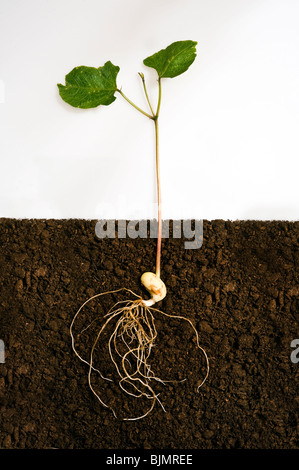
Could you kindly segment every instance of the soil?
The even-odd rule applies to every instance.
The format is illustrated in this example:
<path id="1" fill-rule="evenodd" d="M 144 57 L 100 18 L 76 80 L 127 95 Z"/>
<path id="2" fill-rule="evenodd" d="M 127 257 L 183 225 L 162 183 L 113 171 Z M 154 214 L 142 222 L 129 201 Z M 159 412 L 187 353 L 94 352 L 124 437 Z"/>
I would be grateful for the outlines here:
<path id="1" fill-rule="evenodd" d="M 140 275 L 145 271 L 154 270 L 156 239 L 99 239 L 95 234 L 95 220 L 21 220 L 0 218 L 0 336 L 5 346 L 5 362 L 0 364 L 0 448 L 121 449 L 205 449 L 234 448 L 293 449 L 299 447 L 298 392 L 299 364 L 291 361 L 291 341 L 299 337 L 299 293 L 298 272 L 299 250 L 299 222 L 275 221 L 204 221 L 204 240 L 201 249 L 185 249 L 183 239 L 163 239 L 161 272 L 169 293 L 157 308 L 169 314 L 185 316 L 193 322 L 199 334 L 200 345 L 204 348 L 210 359 L 210 376 L 197 393 L 197 388 L 206 373 L 203 353 L 197 348 L 194 333 L 187 321 L 167 318 L 158 312 L 154 314 L 158 336 L 152 359 L 153 369 L 159 378 L 178 382 L 156 383 L 155 387 L 165 411 L 159 403 L 146 418 L 136 421 L 126 421 L 119 419 L 148 409 L 148 400 L 129 399 L 115 386 L 96 375 L 94 385 L 105 402 L 114 407 L 120 418 L 114 418 L 111 410 L 102 406 L 88 386 L 88 366 L 73 353 L 69 328 L 74 315 L 82 303 L 95 294 L 124 287 L 130 288 L 138 295 L 147 296 L 140 284 Z M 77 345 L 83 357 L 89 358 L 92 337 L 103 323 L 103 316 L 115 302 L 125 298 L 124 292 L 91 301 L 78 322 L 78 328 L 92 324 L 80 337 Z M 95 358 L 96 366 L 112 378 L 114 368 L 107 355 L 107 337 L 103 338 Z"/>

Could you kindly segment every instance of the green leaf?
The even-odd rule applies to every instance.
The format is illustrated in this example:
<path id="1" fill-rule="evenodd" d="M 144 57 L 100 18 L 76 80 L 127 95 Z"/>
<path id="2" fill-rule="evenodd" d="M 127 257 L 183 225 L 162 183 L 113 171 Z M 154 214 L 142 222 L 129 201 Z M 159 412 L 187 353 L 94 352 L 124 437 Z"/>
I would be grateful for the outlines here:
<path id="1" fill-rule="evenodd" d="M 157 72 L 160 78 L 166 77 L 171 78 L 178 76 L 186 71 L 196 58 L 196 48 L 197 42 L 189 40 L 185 41 L 178 41 L 173 43 L 166 48 L 145 59 L 143 62 L 146 66 L 154 68 Z"/>
<path id="2" fill-rule="evenodd" d="M 59 89 L 59 94 L 64 101 L 72 106 L 84 109 L 93 108 L 102 105 L 110 105 L 116 98 L 114 95 L 117 89 L 116 80 L 117 75 L 120 70 L 118 66 L 114 66 L 109 60 L 103 66 L 98 68 L 82 66 L 76 67 L 65 77 L 65 86 L 61 84 L 57 85 Z"/>

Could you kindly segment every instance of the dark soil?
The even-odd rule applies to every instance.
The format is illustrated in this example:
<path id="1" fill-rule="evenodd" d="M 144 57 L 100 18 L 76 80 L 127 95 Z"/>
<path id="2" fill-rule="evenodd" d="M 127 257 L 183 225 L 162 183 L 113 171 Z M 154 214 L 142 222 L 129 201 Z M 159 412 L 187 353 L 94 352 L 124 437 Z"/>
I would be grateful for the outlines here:
<path id="1" fill-rule="evenodd" d="M 299 337 L 299 293 L 298 272 L 299 250 L 299 222 L 221 221 L 204 222 L 204 242 L 200 249 L 186 250 L 182 239 L 171 238 L 163 240 L 162 275 L 169 292 L 158 308 L 169 314 L 184 315 L 194 323 L 200 336 L 200 343 L 209 356 L 211 369 L 208 380 L 197 394 L 197 387 L 205 373 L 204 357 L 197 348 L 192 328 L 185 321 L 168 319 L 155 313 L 158 340 L 153 352 L 153 368 L 161 379 L 189 379 L 181 383 L 156 384 L 166 414 L 158 403 L 150 415 L 140 421 L 125 421 L 114 418 L 110 410 L 102 406 L 87 385 L 88 366 L 79 360 L 72 350 L 69 329 L 74 314 L 83 302 L 95 294 L 124 287 L 132 289 L 136 294 L 146 296 L 138 281 L 144 271 L 154 270 L 156 239 L 98 239 L 95 234 L 95 221 L 77 220 L 28 220 L 0 219 L 0 309 L 0 337 L 5 343 L 5 363 L 0 363 L 0 447 L 4 448 L 187 449 L 210 448 L 298 448 L 298 386 L 299 364 L 291 361 L 291 341 Z M 87 357 L 91 346 L 88 342 L 102 323 L 104 313 L 117 301 L 124 297 L 120 294 L 91 303 L 81 321 L 97 319 L 81 338 L 80 352 Z M 116 387 L 97 382 L 97 387 L 105 400 L 118 411 L 121 417 L 148 408 L 148 403 L 126 398 Z M 96 356 L 97 366 L 107 374 L 113 373 L 113 365 L 108 362 L 107 347 Z"/>

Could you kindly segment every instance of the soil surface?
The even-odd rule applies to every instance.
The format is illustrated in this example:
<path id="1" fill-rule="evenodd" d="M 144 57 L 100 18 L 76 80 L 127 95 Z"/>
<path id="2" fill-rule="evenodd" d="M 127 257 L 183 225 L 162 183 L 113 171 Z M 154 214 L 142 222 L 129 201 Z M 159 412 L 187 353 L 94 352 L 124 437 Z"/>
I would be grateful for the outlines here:
<path id="1" fill-rule="evenodd" d="M 161 275 L 168 289 L 167 297 L 156 307 L 167 314 L 184 316 L 192 322 L 199 334 L 199 343 L 210 359 L 210 374 L 203 386 L 196 392 L 206 372 L 205 355 L 198 349 L 194 332 L 186 320 L 167 317 L 160 312 L 153 312 L 158 337 L 150 361 L 154 374 L 167 382 L 154 381 L 153 387 L 160 396 L 152 412 L 142 420 L 128 421 L 119 418 L 132 417 L 148 410 L 153 400 L 128 396 L 115 383 L 103 380 L 96 372 L 92 375 L 92 385 L 103 401 L 116 411 L 118 418 L 101 404 L 88 385 L 89 366 L 77 357 L 72 349 L 69 327 L 76 311 L 90 296 L 124 287 L 147 299 L 147 295 L 140 285 L 140 274 L 155 269 L 156 239 L 129 238 L 99 239 L 95 234 L 95 220 L 21 220 L 0 218 L 0 337 L 5 347 L 5 362 L 0 363 L 0 448 L 22 448 L 167 449 L 238 448 L 291 449 L 299 447 L 298 392 L 299 363 L 291 361 L 291 342 L 299 336 L 299 292 L 298 273 L 299 251 L 299 222 L 261 221 L 204 221 L 204 242 L 200 249 L 185 249 L 183 239 L 163 239 Z M 94 340 L 104 322 L 104 315 L 117 301 L 135 297 L 125 291 L 93 299 L 82 310 L 74 329 L 77 352 L 88 361 Z M 108 378 L 115 378 L 115 368 L 108 355 L 109 332 L 113 333 L 113 318 L 94 352 L 94 365 Z"/>

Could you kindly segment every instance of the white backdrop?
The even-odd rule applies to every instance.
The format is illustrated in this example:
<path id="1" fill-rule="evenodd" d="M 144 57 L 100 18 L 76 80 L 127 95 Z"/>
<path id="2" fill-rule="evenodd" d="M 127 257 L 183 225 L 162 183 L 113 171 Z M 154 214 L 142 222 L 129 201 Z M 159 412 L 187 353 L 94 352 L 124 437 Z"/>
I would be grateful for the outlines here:
<path id="1" fill-rule="evenodd" d="M 154 140 L 153 123 L 133 109 L 119 95 L 112 106 L 80 111 L 67 105 L 60 99 L 56 83 L 64 83 L 64 76 L 76 65 L 101 66 L 108 60 L 121 67 L 117 82 L 125 94 L 142 107 L 147 108 L 138 71 L 145 74 L 153 102 L 157 95 L 155 72 L 142 64 L 143 59 L 175 41 L 189 39 L 198 41 L 196 60 L 184 75 L 164 80 L 160 120 L 161 174 L 163 206 L 163 218 L 285 219 L 298 221 L 299 207 L 298 178 L 299 130 L 299 0 L 76 0 L 75 0 L 0 0 L 0 217 L 32 218 L 135 218 L 156 216 L 151 204 L 155 201 Z"/>

